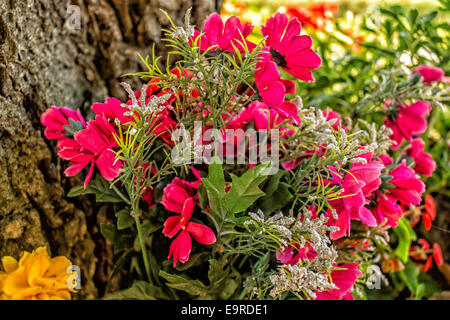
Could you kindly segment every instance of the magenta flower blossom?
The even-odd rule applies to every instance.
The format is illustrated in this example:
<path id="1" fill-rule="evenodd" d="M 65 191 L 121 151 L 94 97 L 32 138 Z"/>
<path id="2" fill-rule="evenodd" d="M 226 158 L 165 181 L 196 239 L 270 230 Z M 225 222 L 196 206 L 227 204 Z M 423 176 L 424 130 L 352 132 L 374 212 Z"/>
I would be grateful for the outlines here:
<path id="1" fill-rule="evenodd" d="M 277 260 L 286 265 L 293 265 L 297 264 L 300 259 L 304 260 L 306 259 L 311 260 L 315 258 L 317 254 L 311 246 L 307 242 L 304 247 L 300 248 L 298 244 L 286 246 L 283 247 L 282 250 L 276 250 L 276 256 Z"/>
<path id="2" fill-rule="evenodd" d="M 285 94 L 295 93 L 295 83 L 287 79 L 280 79 L 280 75 L 276 63 L 271 58 L 268 47 L 264 47 L 263 52 L 259 54 L 259 59 L 256 65 L 257 70 L 254 72 L 255 81 L 259 93 L 264 103 L 270 106 L 276 107 L 281 105 L 285 98 Z"/>
<path id="3" fill-rule="evenodd" d="M 402 208 L 398 205 L 396 201 L 389 196 L 380 192 L 376 200 L 376 206 L 372 209 L 372 213 L 376 220 L 378 225 L 382 224 L 396 228 L 399 220 L 403 217 L 403 212 Z"/>
<path id="4" fill-rule="evenodd" d="M 422 77 L 425 84 L 430 84 L 435 82 L 442 81 L 445 75 L 444 71 L 440 68 L 436 67 L 432 67 L 424 65 L 419 65 L 419 66 L 414 69 L 413 69 L 412 73 L 415 74 L 419 73 Z"/>
<path id="5" fill-rule="evenodd" d="M 334 266 L 341 268 L 346 268 L 343 270 L 332 270 L 331 273 L 332 282 L 336 285 L 337 289 L 328 290 L 320 292 L 316 292 L 316 300 L 354 300 L 354 298 L 350 292 L 356 281 L 362 274 L 358 269 L 358 265 L 361 263 L 352 263 L 350 264 L 345 264 L 340 266 L 336 265 Z"/>
<path id="6" fill-rule="evenodd" d="M 300 125 L 300 120 L 297 107 L 293 102 L 284 101 L 279 107 L 270 107 L 264 103 L 259 101 L 254 101 L 234 119 L 230 123 L 230 127 L 235 128 L 246 128 L 245 124 L 248 124 L 253 121 L 255 125 L 255 130 L 270 130 L 287 120 L 292 120 Z M 285 128 L 280 128 L 280 131 L 285 134 L 289 134 L 291 132 Z"/>
<path id="7" fill-rule="evenodd" d="M 82 116 L 79 110 L 74 111 L 74 110 L 64 107 L 59 107 L 53 106 L 46 110 L 41 116 L 41 123 L 47 128 L 44 130 L 44 134 L 47 139 L 54 139 L 58 140 L 64 138 L 67 133 L 64 127 L 70 125 L 69 118 L 80 123 L 84 129 L 86 126 L 85 121 Z"/>
<path id="8" fill-rule="evenodd" d="M 230 52 L 235 52 L 234 46 L 239 49 L 239 51 L 243 52 L 245 48 L 241 44 L 246 37 L 252 33 L 253 26 L 249 23 L 242 24 L 239 18 L 234 16 L 231 17 L 223 24 L 222 18 L 216 13 L 211 13 L 206 20 L 202 30 L 204 34 L 200 34 L 196 29 L 194 32 L 193 39 L 198 39 L 198 45 L 203 52 L 214 46 L 213 50 L 218 49 Z M 246 45 L 251 52 L 257 45 L 247 40 L 245 40 Z M 193 41 L 190 41 L 192 46 Z"/>
<path id="9" fill-rule="evenodd" d="M 284 14 L 276 13 L 275 16 L 268 19 L 265 26 L 261 28 L 263 36 L 267 36 L 266 44 L 270 49 L 271 54 L 277 65 L 285 69 L 288 73 L 297 78 L 309 82 L 315 80 L 310 69 L 316 69 L 320 67 L 322 63 L 321 58 L 311 49 L 312 43 L 312 37 L 305 35 L 300 35 L 301 29 L 301 24 L 297 18 L 293 18 L 288 21 L 288 17 Z"/>
<path id="10" fill-rule="evenodd" d="M 376 220 L 371 211 L 364 206 L 370 202 L 367 199 L 378 187 L 381 183 L 380 175 L 384 165 L 377 161 L 372 161 L 372 153 L 367 153 L 359 156 L 367 159 L 367 164 L 358 163 L 354 163 L 348 173 L 343 178 L 341 186 L 344 191 L 341 195 L 343 198 L 330 201 L 331 206 L 338 212 L 338 220 L 331 219 L 329 224 L 340 227 L 340 230 L 330 233 L 332 240 L 337 239 L 350 234 L 350 220 L 358 220 L 369 226 L 377 226 Z"/>
<path id="11" fill-rule="evenodd" d="M 338 130 L 341 125 L 342 120 L 341 119 L 341 115 L 338 113 L 330 109 L 327 109 L 323 111 L 323 115 L 324 115 L 327 121 L 329 121 L 333 119 L 336 119 L 333 125 L 332 126 L 334 130 Z"/>
<path id="12" fill-rule="evenodd" d="M 128 108 L 122 106 L 122 102 L 115 98 L 107 98 L 106 103 L 94 103 L 91 108 L 98 115 L 104 115 L 108 119 L 113 120 L 117 118 L 122 124 L 129 122 L 134 120 L 132 116 L 125 116 L 124 113 L 130 111 Z"/>
<path id="13" fill-rule="evenodd" d="M 434 172 L 436 168 L 436 164 L 432 157 L 432 155 L 424 151 L 425 145 L 424 141 L 421 138 L 417 138 L 412 141 L 411 145 L 404 149 L 405 153 L 406 152 L 408 157 L 414 158 L 414 168 L 415 172 L 421 174 L 425 176 L 431 176 L 433 172 Z"/>
<path id="14" fill-rule="evenodd" d="M 256 65 L 257 70 L 254 72 L 255 81 L 259 93 L 262 99 L 267 105 L 272 106 L 278 106 L 284 101 L 286 90 L 283 84 L 279 79 L 279 72 L 277 66 L 275 62 L 271 61 L 270 54 L 266 53 L 260 53 L 258 62 Z"/>
<path id="15" fill-rule="evenodd" d="M 173 181 L 164 188 L 163 195 L 161 202 L 165 207 L 169 211 L 177 213 L 188 216 L 192 215 L 194 199 L 194 193 L 191 186 L 185 181 L 177 177 L 173 179 Z"/>
<path id="16" fill-rule="evenodd" d="M 388 174 L 392 176 L 392 180 L 388 181 L 396 187 L 393 189 L 389 190 L 389 193 L 392 198 L 397 200 L 408 206 L 420 204 L 422 195 L 425 190 L 425 185 L 416 175 L 414 171 L 406 166 L 406 162 L 404 159 L 401 164 Z"/>
<path id="17" fill-rule="evenodd" d="M 178 213 L 179 215 L 168 217 L 164 224 L 163 233 L 167 237 L 172 238 L 181 230 L 177 237 L 171 242 L 168 259 L 173 257 L 174 267 L 178 261 L 185 263 L 189 258 L 192 247 L 191 235 L 199 244 L 213 244 L 216 240 L 214 233 L 210 228 L 204 225 L 190 221 L 194 208 L 194 197 L 192 188 L 187 181 L 176 178 L 164 189 L 164 194 L 161 203 L 165 206 L 167 210 Z M 194 171 L 196 176 L 198 172 Z"/>
<path id="18" fill-rule="evenodd" d="M 394 133 L 389 137 L 396 142 L 392 147 L 394 150 L 399 148 L 403 140 L 411 141 L 414 136 L 424 133 L 427 127 L 427 122 L 423 117 L 429 114 L 431 109 L 429 104 L 424 101 L 419 101 L 410 105 L 397 105 L 396 115 L 392 118 L 389 117 L 385 119 L 386 126 L 392 129 Z"/>
<path id="19" fill-rule="evenodd" d="M 181 231 L 177 237 L 173 240 L 170 246 L 168 258 L 169 260 L 172 256 L 174 262 L 173 265 L 175 267 L 178 261 L 185 263 L 189 258 L 192 247 L 191 235 L 195 241 L 201 244 L 207 245 L 212 244 L 216 242 L 216 238 L 212 230 L 208 227 L 204 225 L 197 223 L 193 222 L 189 222 Z"/>
<path id="20" fill-rule="evenodd" d="M 67 176 L 74 176 L 90 163 L 90 168 L 84 183 L 84 189 L 92 178 L 94 163 L 99 170 L 102 177 L 109 181 L 113 180 L 118 176 L 123 165 L 121 161 L 116 161 L 115 155 L 111 150 L 118 145 L 113 136 L 115 130 L 105 117 L 99 115 L 93 120 L 89 121 L 86 128 L 75 133 L 73 139 L 62 139 L 58 145 L 59 150 L 58 154 L 62 159 L 71 161 L 71 165 L 64 171 Z"/>

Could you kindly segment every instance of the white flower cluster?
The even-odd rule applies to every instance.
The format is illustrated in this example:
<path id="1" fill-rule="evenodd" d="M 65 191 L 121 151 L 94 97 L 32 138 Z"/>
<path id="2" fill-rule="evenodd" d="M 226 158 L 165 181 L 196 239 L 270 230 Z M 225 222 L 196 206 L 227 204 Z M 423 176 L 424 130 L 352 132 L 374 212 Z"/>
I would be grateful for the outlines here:
<path id="1" fill-rule="evenodd" d="M 191 12 L 192 8 L 189 8 L 186 13 L 185 18 L 185 27 L 178 27 L 180 26 L 175 27 L 175 31 L 170 35 L 174 38 L 187 42 L 189 42 L 189 38 L 193 37 L 195 28 L 195 26 L 190 24 Z"/>
<path id="2" fill-rule="evenodd" d="M 139 99 L 137 98 L 135 93 L 131 87 L 128 83 L 121 83 L 121 84 L 127 92 L 129 96 L 131 101 L 131 105 L 125 104 L 120 105 L 131 110 L 124 113 L 125 116 L 131 116 L 134 114 L 134 110 L 140 111 L 144 116 L 157 114 L 165 109 L 173 109 L 173 107 L 165 104 L 170 98 L 172 94 L 164 94 L 160 96 L 154 96 L 146 102 L 146 92 L 149 85 L 143 85 L 141 89 Z"/>
<path id="3" fill-rule="evenodd" d="M 317 255 L 313 260 L 301 260 L 295 265 L 282 265 L 277 272 L 269 277 L 273 287 L 269 294 L 275 298 L 280 294 L 287 291 L 293 292 L 297 294 L 305 294 L 310 298 L 315 298 L 314 291 L 319 291 L 336 288 L 334 284 L 330 282 L 328 275 L 336 261 L 338 256 L 337 252 L 334 248 L 328 234 L 338 230 L 338 227 L 326 225 L 328 218 L 323 215 L 313 218 L 312 211 L 306 210 L 295 218 L 292 209 L 286 217 L 281 211 L 266 219 L 263 211 L 259 210 L 255 213 L 249 213 L 251 220 L 246 221 L 247 226 L 253 224 L 258 226 L 262 226 L 262 230 L 269 230 L 280 238 L 280 242 L 283 246 L 287 246 L 294 240 L 299 242 L 301 249 L 309 244 Z"/>

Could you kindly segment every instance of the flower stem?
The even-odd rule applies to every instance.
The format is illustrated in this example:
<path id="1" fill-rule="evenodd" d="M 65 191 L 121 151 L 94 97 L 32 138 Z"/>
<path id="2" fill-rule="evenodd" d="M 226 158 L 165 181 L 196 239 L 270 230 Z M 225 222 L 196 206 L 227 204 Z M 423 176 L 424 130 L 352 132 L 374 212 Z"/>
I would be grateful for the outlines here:
<path id="1" fill-rule="evenodd" d="M 139 221 L 139 217 L 135 216 L 135 222 L 139 240 L 141 248 L 143 260 L 144 260 L 144 264 L 147 277 L 149 282 L 152 283 L 150 272 L 149 262 L 147 254 L 146 246 L 143 238 L 140 220 Z"/>

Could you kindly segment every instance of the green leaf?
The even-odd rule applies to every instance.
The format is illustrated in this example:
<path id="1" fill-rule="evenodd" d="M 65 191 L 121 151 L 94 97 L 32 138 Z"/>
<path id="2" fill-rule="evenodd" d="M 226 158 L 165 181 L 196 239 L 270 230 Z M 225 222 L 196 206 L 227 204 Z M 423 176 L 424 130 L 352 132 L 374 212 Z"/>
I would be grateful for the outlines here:
<path id="1" fill-rule="evenodd" d="M 116 216 L 118 220 L 117 221 L 117 226 L 118 230 L 126 229 L 127 228 L 134 224 L 135 220 L 134 219 L 130 214 L 130 212 L 129 208 L 125 208 L 115 213 Z"/>
<path id="2" fill-rule="evenodd" d="M 412 261 L 408 261 L 405 265 L 405 269 L 399 272 L 398 272 L 400 277 L 406 285 L 410 291 L 411 293 L 416 294 L 418 287 L 419 283 L 418 282 L 418 276 L 420 272 L 420 270 Z"/>
<path id="3" fill-rule="evenodd" d="M 420 21 L 424 24 L 425 24 L 435 19 L 438 13 L 437 11 L 434 11 L 430 13 L 422 16 L 420 17 Z"/>
<path id="4" fill-rule="evenodd" d="M 109 224 L 101 224 L 100 227 L 102 235 L 109 241 L 114 245 L 114 254 L 132 247 L 135 238 L 134 234 L 127 233 L 122 230 L 118 230 L 115 225 Z"/>
<path id="5" fill-rule="evenodd" d="M 144 281 L 139 280 L 135 280 L 130 288 L 129 288 L 109 294 L 103 297 L 103 300 L 149 300 L 166 299 L 170 298 L 165 294 L 161 288 L 152 285 Z"/>
<path id="6" fill-rule="evenodd" d="M 105 293 L 109 291 L 110 286 L 111 282 L 115 275 L 119 272 L 126 262 L 128 258 L 128 256 L 132 251 L 129 249 L 122 254 L 115 264 L 111 273 L 109 276 L 106 286 L 105 291 Z"/>
<path id="7" fill-rule="evenodd" d="M 225 182 L 223 169 L 222 164 L 218 163 L 214 157 L 209 167 L 208 177 L 202 179 L 203 186 L 205 187 L 208 198 L 208 202 L 210 206 L 210 215 L 216 225 L 216 229 L 218 229 L 224 218 L 224 212 Z"/>
<path id="8" fill-rule="evenodd" d="M 105 202 L 114 203 L 125 202 L 114 190 L 110 188 L 110 182 L 102 178 L 100 174 L 97 174 L 95 178 L 89 182 L 85 190 L 83 185 L 79 185 L 72 188 L 67 195 L 69 197 L 74 197 L 87 194 L 95 194 L 97 202 Z"/>
<path id="9" fill-rule="evenodd" d="M 197 280 L 193 280 L 184 275 L 178 275 L 170 274 L 166 272 L 161 270 L 159 276 L 167 280 L 167 286 L 179 290 L 183 291 L 191 295 L 205 297 L 207 296 L 209 291 L 207 286 L 204 285 L 201 281 Z"/>
<path id="10" fill-rule="evenodd" d="M 438 282 L 435 281 L 431 276 L 424 272 L 421 272 L 418 277 L 418 279 L 419 283 L 424 285 L 423 293 L 423 297 L 430 298 L 434 293 L 439 292 L 442 290 Z"/>
<path id="11" fill-rule="evenodd" d="M 406 263 L 408 259 L 409 251 L 411 244 L 412 240 L 415 236 L 415 234 L 411 234 L 410 230 L 412 230 L 407 219 L 403 218 L 400 219 L 397 227 L 393 229 L 398 239 L 398 245 L 395 250 L 396 255 L 400 258 L 403 263 Z"/>
<path id="12" fill-rule="evenodd" d="M 280 180 L 288 173 L 284 170 L 279 170 L 276 174 L 271 176 L 267 182 L 264 188 L 265 196 L 259 199 L 257 207 L 261 209 L 266 215 L 268 215 L 284 206 L 293 198 L 293 194 L 289 191 L 290 185 Z"/>
<path id="13" fill-rule="evenodd" d="M 271 165 L 271 161 L 254 167 L 247 171 L 240 177 L 231 174 L 232 182 L 232 186 L 225 198 L 225 205 L 228 212 L 233 214 L 243 212 L 249 208 L 256 200 L 264 196 L 265 194 L 258 186 L 267 179 L 269 175 L 263 175 Z"/>
<path id="14" fill-rule="evenodd" d="M 195 254 L 194 254 L 190 256 L 188 261 L 186 263 L 182 264 L 177 264 L 175 268 L 178 271 L 184 271 L 192 267 L 198 266 L 205 262 L 206 261 L 209 254 L 208 252 L 203 252 Z M 172 263 L 172 261 L 169 262 Z"/>

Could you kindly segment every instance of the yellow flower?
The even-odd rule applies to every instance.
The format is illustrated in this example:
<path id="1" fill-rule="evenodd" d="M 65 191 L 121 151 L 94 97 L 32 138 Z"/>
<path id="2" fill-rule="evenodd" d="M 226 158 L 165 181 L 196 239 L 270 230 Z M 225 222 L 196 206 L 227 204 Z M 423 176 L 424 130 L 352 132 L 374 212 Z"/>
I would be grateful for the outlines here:
<path id="1" fill-rule="evenodd" d="M 25 252 L 19 261 L 10 256 L 3 257 L 2 261 L 4 272 L 0 272 L 0 300 L 71 300 L 70 292 L 75 292 L 68 285 L 69 276 L 73 278 L 74 273 L 69 270 L 72 264 L 65 256 L 59 256 L 52 258 L 47 254 L 46 247 L 41 247 L 31 252 Z"/>

